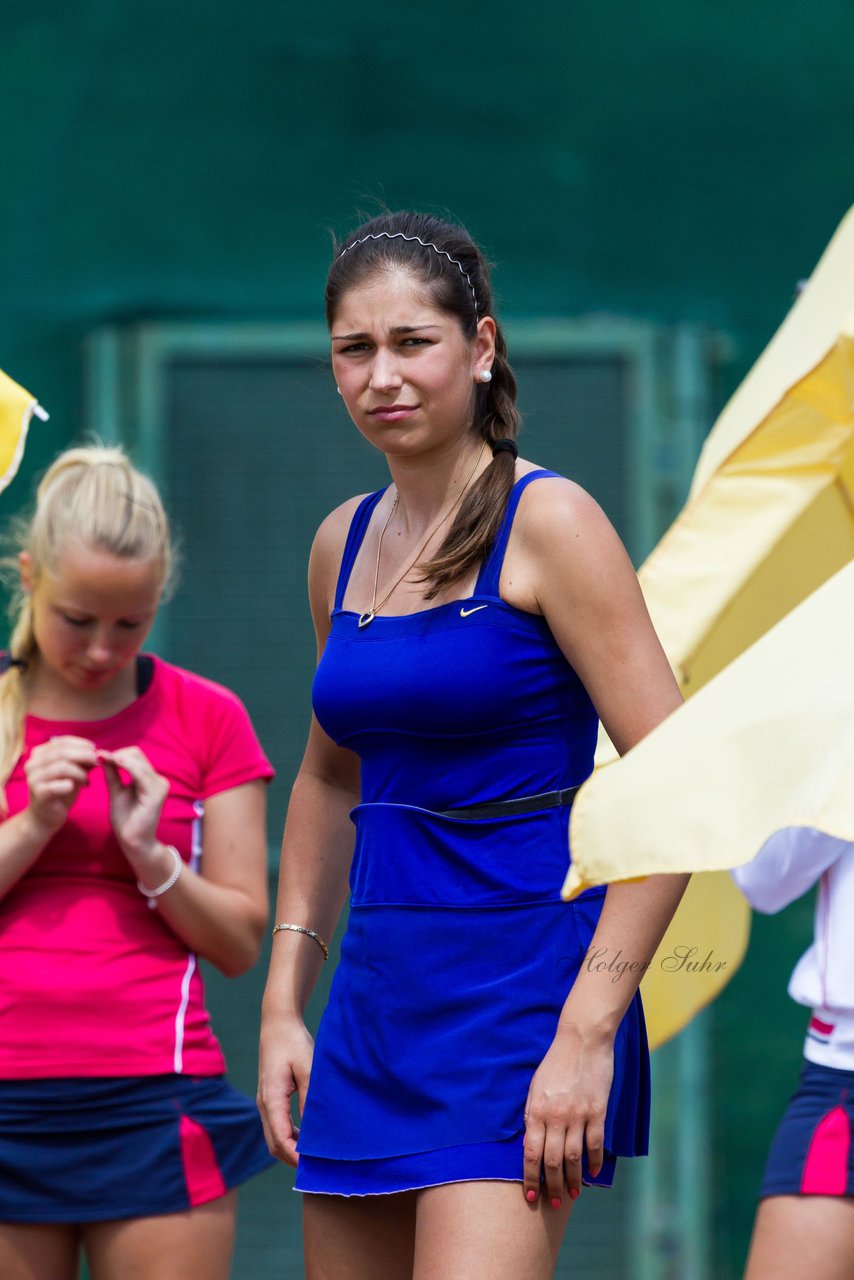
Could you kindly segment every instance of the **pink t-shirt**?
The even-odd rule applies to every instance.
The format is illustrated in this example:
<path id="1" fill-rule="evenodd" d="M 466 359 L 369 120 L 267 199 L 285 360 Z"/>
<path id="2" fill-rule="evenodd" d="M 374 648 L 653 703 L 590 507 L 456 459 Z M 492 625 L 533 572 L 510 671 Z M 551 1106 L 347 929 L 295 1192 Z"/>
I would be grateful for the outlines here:
<path id="1" fill-rule="evenodd" d="M 105 774 L 97 767 L 75 801 L 68 818 L 30 869 L 0 901 L 0 1078 L 148 1075 L 177 1072 L 210 1076 L 224 1071 L 223 1054 L 211 1030 L 196 958 L 136 888 L 136 878 L 111 829 Z M 124 710 L 107 719 L 83 722 L 27 718 L 24 755 L 18 760 L 6 788 L 10 816 L 25 808 L 29 798 L 22 765 L 30 749 L 54 736 L 70 734 L 88 738 L 101 748 L 140 747 L 156 771 L 171 782 L 158 827 L 158 839 L 175 846 L 184 860 L 197 867 L 202 860 L 203 803 L 207 797 L 273 773 L 240 700 L 225 688 L 155 658 L 153 676 L 147 690 Z"/>

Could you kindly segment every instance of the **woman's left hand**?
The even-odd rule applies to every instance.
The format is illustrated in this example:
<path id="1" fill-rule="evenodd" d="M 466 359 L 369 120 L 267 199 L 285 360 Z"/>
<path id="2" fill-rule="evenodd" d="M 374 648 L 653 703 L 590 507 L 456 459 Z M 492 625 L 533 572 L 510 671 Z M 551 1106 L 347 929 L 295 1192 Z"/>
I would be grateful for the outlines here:
<path id="1" fill-rule="evenodd" d="M 145 873 L 149 866 L 162 861 L 163 850 L 157 839 L 157 829 L 163 805 L 169 790 L 169 782 L 154 770 L 144 753 L 136 746 L 111 751 L 98 751 L 99 760 L 104 769 L 110 800 L 110 817 L 112 828 L 126 856 L 140 879 L 146 879 Z M 120 775 L 120 770 L 130 777 L 126 784 Z"/>
<path id="2" fill-rule="evenodd" d="M 553 1207 L 559 1207 L 567 1193 L 573 1201 L 581 1192 L 581 1155 L 586 1148 L 590 1173 L 595 1176 L 603 1164 L 605 1116 L 613 1077 L 613 1039 L 608 1035 L 587 1039 L 575 1026 L 561 1026 L 532 1080 L 525 1109 L 524 1192 L 529 1203 L 536 1203 L 542 1191 Z M 545 1188 L 540 1179 L 545 1171 Z"/>

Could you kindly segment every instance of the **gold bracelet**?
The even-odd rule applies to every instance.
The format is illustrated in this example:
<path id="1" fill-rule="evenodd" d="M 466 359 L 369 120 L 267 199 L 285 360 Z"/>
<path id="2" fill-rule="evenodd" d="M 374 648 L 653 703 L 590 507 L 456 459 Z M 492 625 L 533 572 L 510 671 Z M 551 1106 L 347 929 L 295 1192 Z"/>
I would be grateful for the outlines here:
<path id="1" fill-rule="evenodd" d="M 277 932 L 284 931 L 292 931 L 303 934 L 315 940 L 322 950 L 326 961 L 329 957 L 329 948 L 317 932 L 299 925 L 288 923 L 279 923 L 274 926 L 272 933 L 274 937 Z"/>

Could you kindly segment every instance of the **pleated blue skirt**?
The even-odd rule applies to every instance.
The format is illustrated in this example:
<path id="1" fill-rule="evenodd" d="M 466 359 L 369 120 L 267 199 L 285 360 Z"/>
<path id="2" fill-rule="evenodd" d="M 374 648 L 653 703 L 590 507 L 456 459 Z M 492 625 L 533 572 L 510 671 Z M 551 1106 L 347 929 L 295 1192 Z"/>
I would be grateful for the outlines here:
<path id="1" fill-rule="evenodd" d="M 86 1223 L 178 1213 L 215 1199 L 275 1163 L 266 1146 L 256 1105 L 222 1078 L 164 1075 L 132 1078 L 79 1078 L 0 1081 L 0 1223 Z"/>
<path id="2" fill-rule="evenodd" d="M 318 1035 L 299 1143 L 298 1191 L 345 1195 L 382 1194 L 464 1180 L 492 1179 L 521 1180 L 524 1108 L 531 1079 L 553 1039 L 562 1005 L 586 958 L 605 894 L 597 889 L 568 904 L 557 896 L 566 868 L 568 810 L 554 809 L 517 817 L 463 822 L 409 806 L 369 803 L 353 811 L 358 832 L 351 879 L 351 910 L 340 961 Z M 605 1126 L 606 1165 L 592 1184 L 610 1186 L 616 1157 L 646 1154 L 649 1124 L 649 1058 L 640 998 L 635 997 L 616 1035 L 614 1073 Z"/>

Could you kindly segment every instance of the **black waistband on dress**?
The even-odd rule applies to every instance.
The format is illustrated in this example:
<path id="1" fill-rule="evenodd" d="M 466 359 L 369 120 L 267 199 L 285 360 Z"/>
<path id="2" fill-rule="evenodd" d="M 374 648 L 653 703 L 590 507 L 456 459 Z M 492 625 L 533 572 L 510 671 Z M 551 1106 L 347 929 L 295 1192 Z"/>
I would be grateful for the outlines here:
<path id="1" fill-rule="evenodd" d="M 474 820 L 518 815 L 571 804 L 580 788 L 580 784 L 572 787 L 503 801 L 499 801 L 471 807 L 454 808 L 439 812 L 439 816 L 465 820 Z"/>

